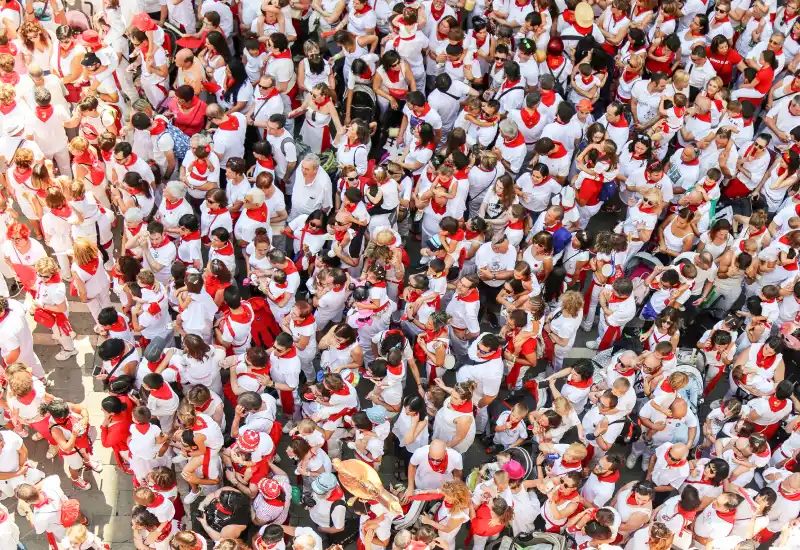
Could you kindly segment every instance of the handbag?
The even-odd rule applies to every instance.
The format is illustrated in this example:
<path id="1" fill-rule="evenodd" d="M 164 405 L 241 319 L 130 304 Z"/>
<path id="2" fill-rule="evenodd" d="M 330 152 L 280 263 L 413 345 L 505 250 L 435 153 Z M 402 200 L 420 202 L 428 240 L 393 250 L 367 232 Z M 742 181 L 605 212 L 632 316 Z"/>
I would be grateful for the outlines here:
<path id="1" fill-rule="evenodd" d="M 33 316 L 34 321 L 38 324 L 47 328 L 52 328 L 56 323 L 56 316 L 52 313 L 45 310 L 41 308 L 35 308 Z"/>
<path id="2" fill-rule="evenodd" d="M 542 356 L 550 362 L 554 361 L 555 346 L 552 340 L 547 332 L 542 333 L 543 348 L 543 352 Z"/>

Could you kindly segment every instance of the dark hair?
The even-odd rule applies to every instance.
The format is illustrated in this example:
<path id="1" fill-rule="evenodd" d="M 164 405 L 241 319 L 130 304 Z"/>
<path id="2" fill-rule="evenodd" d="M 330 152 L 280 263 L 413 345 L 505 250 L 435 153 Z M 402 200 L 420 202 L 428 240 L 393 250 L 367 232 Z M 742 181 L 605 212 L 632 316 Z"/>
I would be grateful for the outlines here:
<path id="1" fill-rule="evenodd" d="M 231 60 L 231 54 L 224 36 L 218 31 L 210 31 L 206 36 L 206 40 L 225 61 L 227 65 Z"/>

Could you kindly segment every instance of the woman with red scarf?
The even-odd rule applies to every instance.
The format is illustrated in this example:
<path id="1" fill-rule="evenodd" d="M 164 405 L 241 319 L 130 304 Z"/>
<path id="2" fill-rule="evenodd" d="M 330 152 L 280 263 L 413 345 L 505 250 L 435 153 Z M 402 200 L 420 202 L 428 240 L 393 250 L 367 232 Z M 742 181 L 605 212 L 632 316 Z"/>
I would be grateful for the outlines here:
<path id="1" fill-rule="evenodd" d="M 174 240 L 181 236 L 179 223 L 183 215 L 194 214 L 191 204 L 185 199 L 187 191 L 187 187 L 181 183 L 176 181 L 169 181 L 164 189 L 162 201 L 155 215 L 155 219 L 163 224 L 165 233 L 169 237 Z"/>
<path id="2" fill-rule="evenodd" d="M 68 150 L 72 156 L 72 168 L 73 178 L 83 182 L 85 187 L 89 189 L 100 205 L 109 210 L 111 205 L 106 192 L 106 165 L 101 155 L 95 147 L 91 145 L 85 137 L 79 136 L 70 141 Z"/>
<path id="3" fill-rule="evenodd" d="M 54 339 L 60 343 L 62 349 L 55 357 L 58 361 L 63 361 L 77 354 L 72 337 L 73 331 L 68 319 L 69 308 L 67 300 L 66 287 L 62 281 L 57 262 L 48 256 L 35 261 L 36 280 L 31 290 L 34 299 L 29 311 L 37 323 L 52 330 Z"/>
<path id="4" fill-rule="evenodd" d="M 72 268 L 73 283 L 78 296 L 86 304 L 96 323 L 98 323 L 100 311 L 112 305 L 110 299 L 110 281 L 107 273 L 102 265 L 102 261 L 97 246 L 90 240 L 83 238 L 78 238 L 73 245 L 74 260 Z"/>
<path id="5" fill-rule="evenodd" d="M 449 348 L 448 324 L 450 317 L 447 313 L 440 311 L 441 307 L 438 303 L 439 295 L 434 293 L 433 298 L 435 311 L 430 314 L 424 325 L 424 330 L 418 334 L 414 348 L 414 361 L 408 363 L 415 380 L 420 380 L 420 374 L 421 366 L 425 369 L 427 381 L 427 387 L 433 387 L 436 378 L 442 378 L 446 372 L 444 367 Z"/>
<path id="6" fill-rule="evenodd" d="M 305 119 L 300 134 L 303 140 L 311 149 L 314 153 L 319 154 L 330 149 L 332 144 L 330 132 L 330 123 L 332 119 L 337 134 L 342 134 L 343 128 L 336 107 L 336 98 L 334 92 L 324 83 L 319 83 L 314 86 L 311 91 L 305 98 L 301 106 L 289 113 L 288 118 L 294 118 L 305 113 Z"/>
<path id="7" fill-rule="evenodd" d="M 172 117 L 172 124 L 190 137 L 198 133 L 205 127 L 206 121 L 206 112 L 207 104 L 195 95 L 194 89 L 188 85 L 178 86 L 171 94 L 165 105 Z"/>
<path id="8" fill-rule="evenodd" d="M 70 259 L 73 243 L 71 234 L 72 224 L 72 211 L 59 187 L 52 187 L 47 189 L 45 200 L 46 209 L 43 214 L 41 221 L 46 243 L 52 250 L 59 264 L 61 274 L 63 278 L 70 279 Z"/>
<path id="9" fill-rule="evenodd" d="M 378 97 L 378 101 L 382 114 L 390 108 L 394 111 L 399 111 L 405 103 L 405 98 L 408 92 L 416 90 L 416 83 L 410 67 L 407 61 L 401 58 L 395 50 L 391 50 L 384 53 L 382 57 L 373 80 L 373 89 Z"/>
<path id="10" fill-rule="evenodd" d="M 82 85 L 77 83 L 82 79 L 83 71 L 82 60 L 86 52 L 83 46 L 77 44 L 77 31 L 68 25 L 60 25 L 56 30 L 55 36 L 58 41 L 58 47 L 54 49 L 53 56 L 50 62 L 50 66 L 52 73 L 58 76 L 67 91 L 65 98 L 69 103 L 75 103 L 79 101 L 81 96 Z"/>
<path id="11" fill-rule="evenodd" d="M 101 403 L 104 415 L 103 421 L 100 427 L 102 445 L 107 448 L 111 448 L 119 467 L 127 474 L 132 474 L 129 463 L 130 453 L 128 446 L 128 439 L 130 435 L 130 426 L 132 425 L 131 410 L 118 396 L 107 396 Z"/>
<path id="12" fill-rule="evenodd" d="M 465 542 L 467 544 L 472 540 L 472 550 L 483 550 L 489 538 L 499 534 L 512 521 L 514 512 L 513 507 L 508 504 L 504 498 L 500 497 L 495 497 L 484 502 L 478 506 L 470 508 L 470 532 Z"/>
<path id="13" fill-rule="evenodd" d="M 206 290 L 223 313 L 229 310 L 224 300 L 224 290 L 231 285 L 232 276 L 230 271 L 224 263 L 220 260 L 212 260 L 206 266 L 203 277 L 204 281 L 204 286 Z"/>
<path id="14" fill-rule="evenodd" d="M 458 383 L 452 388 L 447 387 L 438 379 L 433 381 L 450 396 L 445 400 L 442 406 L 436 413 L 433 426 L 432 440 L 438 439 L 446 442 L 449 447 L 460 453 L 465 453 L 470 447 L 475 439 L 476 429 L 476 422 L 474 414 L 473 394 L 478 384 L 474 380 Z M 420 386 L 419 391 L 421 396 L 426 397 Z"/>

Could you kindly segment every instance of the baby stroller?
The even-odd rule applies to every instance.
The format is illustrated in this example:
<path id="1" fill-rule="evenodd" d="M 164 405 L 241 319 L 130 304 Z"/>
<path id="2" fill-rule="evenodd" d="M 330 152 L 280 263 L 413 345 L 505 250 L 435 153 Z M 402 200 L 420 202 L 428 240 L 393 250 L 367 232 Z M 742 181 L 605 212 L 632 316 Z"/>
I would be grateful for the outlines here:
<path id="1" fill-rule="evenodd" d="M 645 252 L 638 252 L 627 260 L 624 270 L 625 276 L 630 279 L 633 283 L 634 288 L 633 292 L 637 305 L 637 316 L 641 309 L 647 302 L 652 291 L 645 285 L 645 281 L 656 267 L 662 267 L 663 263 L 653 255 Z"/>
<path id="2" fill-rule="evenodd" d="M 487 544 L 487 550 L 566 550 L 568 546 L 567 538 L 560 534 L 541 532 L 519 534 L 517 537 L 505 536 Z"/>

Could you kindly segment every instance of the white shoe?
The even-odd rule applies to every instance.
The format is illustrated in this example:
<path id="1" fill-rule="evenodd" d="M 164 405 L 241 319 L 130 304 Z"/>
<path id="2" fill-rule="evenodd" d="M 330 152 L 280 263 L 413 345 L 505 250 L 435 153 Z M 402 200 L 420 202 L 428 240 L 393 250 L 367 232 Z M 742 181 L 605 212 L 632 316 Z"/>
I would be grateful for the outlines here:
<path id="1" fill-rule="evenodd" d="M 599 343 L 596 341 L 590 341 L 586 343 L 586 347 L 589 349 L 593 350 L 597 350 L 599 346 Z"/>
<path id="2" fill-rule="evenodd" d="M 356 447 L 354 442 L 349 442 L 345 445 L 347 445 L 347 448 L 351 449 L 355 449 Z"/>
<path id="3" fill-rule="evenodd" d="M 87 481 L 81 477 L 76 479 L 72 479 L 74 486 L 80 490 L 87 491 L 91 489 L 91 483 Z"/>
<path id="4" fill-rule="evenodd" d="M 650 463 L 649 459 L 645 459 L 643 456 L 641 464 L 641 468 L 643 472 L 647 472 L 649 468 L 649 463 Z"/>
<path id="5" fill-rule="evenodd" d="M 200 491 L 197 492 L 191 491 L 183 497 L 183 502 L 185 505 L 189 505 L 196 501 L 201 495 Z"/>
<path id="6" fill-rule="evenodd" d="M 64 350 L 62 349 L 57 355 L 56 353 L 55 359 L 59 361 L 64 361 L 78 354 L 78 350 L 74 349 L 70 351 Z"/>
<path id="7" fill-rule="evenodd" d="M 627 459 L 626 462 L 626 467 L 629 469 L 633 469 L 635 466 L 637 462 L 640 457 L 640 455 L 638 455 L 630 454 Z"/>
<path id="8" fill-rule="evenodd" d="M 289 421 L 283 426 L 282 430 L 284 434 L 289 434 L 294 427 L 295 427 L 295 423 L 293 421 Z"/>
<path id="9" fill-rule="evenodd" d="M 51 460 L 55 458 L 57 456 L 58 452 L 58 447 L 54 445 L 50 445 L 46 454 L 46 458 Z"/>
<path id="10" fill-rule="evenodd" d="M 272 462 L 275 464 L 280 464 L 281 460 L 281 457 L 276 453 L 273 457 Z"/>
<path id="11" fill-rule="evenodd" d="M 98 473 L 102 472 L 103 468 L 103 466 L 99 461 L 95 460 L 89 460 L 88 462 L 84 463 L 84 466 L 89 469 L 97 473 Z"/>

